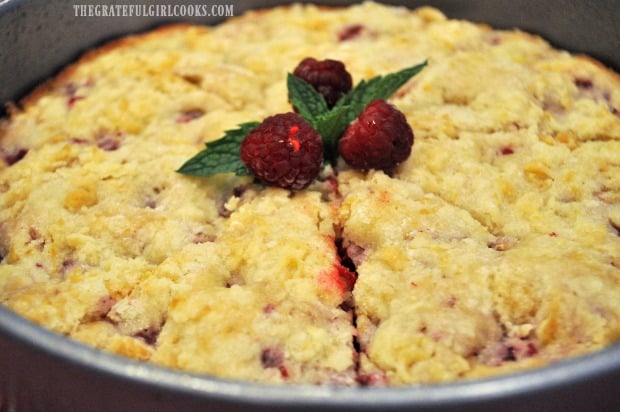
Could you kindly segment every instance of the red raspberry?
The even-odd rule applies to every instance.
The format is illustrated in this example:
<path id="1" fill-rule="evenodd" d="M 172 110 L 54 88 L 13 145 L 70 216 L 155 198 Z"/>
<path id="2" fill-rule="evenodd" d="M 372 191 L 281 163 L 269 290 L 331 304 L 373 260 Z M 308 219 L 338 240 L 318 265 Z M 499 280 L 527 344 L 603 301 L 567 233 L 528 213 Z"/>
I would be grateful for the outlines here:
<path id="1" fill-rule="evenodd" d="M 308 122 L 298 115 L 292 112 L 268 117 L 259 125 L 250 131 L 243 141 L 240 150 L 241 160 L 252 173 L 268 184 L 297 190 L 308 186 L 319 174 L 323 160 L 323 143 L 319 134 Z"/>
<path id="2" fill-rule="evenodd" d="M 319 93 L 323 95 L 329 108 L 332 108 L 339 99 L 352 88 L 352 79 L 342 62 L 329 59 L 319 61 L 311 57 L 307 57 L 301 61 L 294 71 L 293 74 L 311 84 Z"/>
<path id="3" fill-rule="evenodd" d="M 348 126 L 339 142 L 338 149 L 339 153 L 346 162 L 353 167 L 365 170 L 372 169 L 378 169 L 390 173 L 395 166 L 409 157 L 414 139 L 413 132 L 404 115 L 394 106 L 381 99 L 377 99 L 369 103 L 356 120 Z"/>

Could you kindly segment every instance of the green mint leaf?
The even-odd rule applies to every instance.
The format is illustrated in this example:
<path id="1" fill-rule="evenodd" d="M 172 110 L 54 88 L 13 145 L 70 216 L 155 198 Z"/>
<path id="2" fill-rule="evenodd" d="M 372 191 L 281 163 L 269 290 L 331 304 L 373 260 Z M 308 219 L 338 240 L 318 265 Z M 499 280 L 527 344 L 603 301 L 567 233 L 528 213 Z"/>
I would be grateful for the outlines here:
<path id="1" fill-rule="evenodd" d="M 319 92 L 315 90 L 313 86 L 304 80 L 288 72 L 287 79 L 288 96 L 291 104 L 297 108 L 299 115 L 314 125 L 316 119 L 320 116 L 329 111 L 328 107 L 323 96 Z"/>
<path id="2" fill-rule="evenodd" d="M 356 119 L 366 106 L 367 104 L 376 99 L 388 99 L 401 87 L 427 65 L 427 61 L 384 76 L 379 76 L 372 78 L 367 81 L 363 80 L 359 82 L 357 86 L 341 98 L 336 104 L 332 110 L 341 107 L 349 106 L 345 118 L 348 123 Z"/>
<path id="3" fill-rule="evenodd" d="M 346 121 L 346 117 L 349 107 L 347 106 L 333 107 L 333 109 L 319 116 L 315 119 L 314 126 L 323 139 L 325 156 L 331 161 L 335 161 L 337 157 L 337 146 L 338 140 L 346 128 L 349 123 Z"/>
<path id="4" fill-rule="evenodd" d="M 178 172 L 186 175 L 206 177 L 221 173 L 234 173 L 239 176 L 249 175 L 249 172 L 241 160 L 240 155 L 240 147 L 241 143 L 245 137 L 260 122 L 248 122 L 240 124 L 236 129 L 227 130 L 222 138 L 211 142 L 206 143 L 206 148 L 184 163 L 177 171 Z"/>

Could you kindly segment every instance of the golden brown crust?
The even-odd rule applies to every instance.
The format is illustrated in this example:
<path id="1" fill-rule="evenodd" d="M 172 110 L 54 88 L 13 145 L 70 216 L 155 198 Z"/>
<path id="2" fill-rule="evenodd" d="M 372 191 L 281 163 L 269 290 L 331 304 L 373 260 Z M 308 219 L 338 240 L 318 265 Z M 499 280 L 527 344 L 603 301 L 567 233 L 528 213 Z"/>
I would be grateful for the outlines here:
<path id="1" fill-rule="evenodd" d="M 620 149 L 620 78 L 592 59 L 556 50 L 538 36 L 449 19 L 433 8 L 409 10 L 367 2 L 347 9 L 299 4 L 250 12 L 215 27 L 172 25 L 114 41 L 88 53 L 28 95 L 0 126 L 0 303 L 60 333 L 105 350 L 175 368 L 229 378 L 284 383 L 396 385 L 473 378 L 529 368 L 602 348 L 620 339 L 618 264 L 620 213 L 620 172 L 615 158 Z M 343 60 L 356 82 L 429 60 L 428 66 L 389 100 L 406 115 L 416 134 L 412 155 L 390 174 L 352 170 L 343 163 L 328 167 L 310 188 L 295 193 L 259 185 L 250 178 L 223 174 L 204 179 L 184 176 L 175 172 L 191 155 L 239 124 L 289 110 L 285 76 L 306 56 Z M 341 254 L 355 264 L 358 276 L 353 291 L 346 286 L 350 276 L 340 262 Z"/>

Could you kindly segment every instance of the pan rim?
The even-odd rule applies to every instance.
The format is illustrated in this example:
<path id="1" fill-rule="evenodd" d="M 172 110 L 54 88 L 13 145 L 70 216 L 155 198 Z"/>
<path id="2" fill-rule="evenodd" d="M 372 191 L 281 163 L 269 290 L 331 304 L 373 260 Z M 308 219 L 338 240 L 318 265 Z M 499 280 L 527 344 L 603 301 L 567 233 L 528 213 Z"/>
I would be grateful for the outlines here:
<path id="1" fill-rule="evenodd" d="M 183 393 L 189 396 L 260 405 L 286 405 L 290 407 L 315 405 L 330 406 L 344 405 L 361 407 L 370 405 L 393 406 L 418 406 L 462 404 L 511 398 L 559 388 L 620 371 L 620 344 L 615 344 L 597 351 L 573 358 L 557 361 L 547 366 L 485 378 L 433 384 L 424 384 L 396 387 L 347 387 L 304 385 L 273 385 L 225 379 L 173 369 L 112 354 L 86 345 L 40 326 L 0 305 L 0 335 L 11 338 L 62 362 L 69 361 L 73 366 L 139 385 L 152 387 L 166 392 Z"/>

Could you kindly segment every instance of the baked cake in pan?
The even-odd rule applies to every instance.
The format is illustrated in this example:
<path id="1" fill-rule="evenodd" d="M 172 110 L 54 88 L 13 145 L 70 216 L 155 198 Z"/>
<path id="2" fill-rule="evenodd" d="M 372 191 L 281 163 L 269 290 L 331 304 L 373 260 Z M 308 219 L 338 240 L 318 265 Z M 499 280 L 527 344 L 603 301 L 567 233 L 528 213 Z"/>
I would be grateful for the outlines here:
<path id="1" fill-rule="evenodd" d="M 292 5 L 245 13 L 214 27 L 175 25 L 115 41 L 84 56 L 10 109 L 0 128 L 0 303 L 46 328 L 106 351 L 184 371 L 258 382 L 350 385 L 402 385 L 482 377 L 543 365 L 603 348 L 620 339 L 620 77 L 594 60 L 555 49 L 538 36 L 450 19 L 434 8 L 407 9 L 368 2 L 344 8 Z M 240 124 L 291 111 L 285 78 L 305 56 L 342 61 L 356 82 L 427 61 L 427 66 L 388 100 L 404 114 L 415 135 L 411 156 L 392 171 L 353 169 L 340 159 L 324 167 L 316 180 L 301 191 L 268 186 L 251 177 L 225 173 L 203 179 L 175 172 L 189 157 Z"/>

